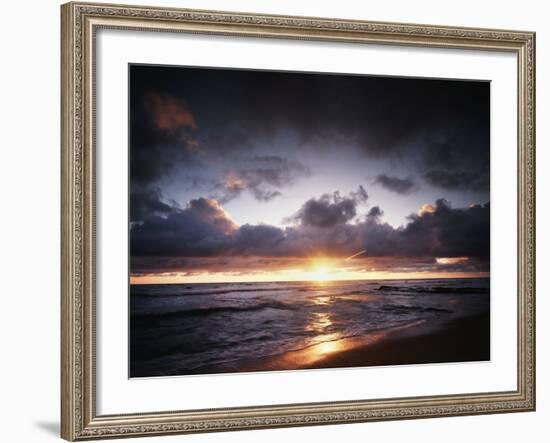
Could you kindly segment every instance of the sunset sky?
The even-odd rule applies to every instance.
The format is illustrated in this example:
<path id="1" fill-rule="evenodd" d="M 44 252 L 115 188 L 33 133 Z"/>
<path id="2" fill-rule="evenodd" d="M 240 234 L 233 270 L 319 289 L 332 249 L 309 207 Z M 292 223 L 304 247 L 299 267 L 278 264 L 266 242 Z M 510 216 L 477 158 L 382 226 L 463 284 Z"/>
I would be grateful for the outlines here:
<path id="1" fill-rule="evenodd" d="M 130 67 L 130 245 L 132 283 L 146 283 L 326 280 L 488 276 L 489 267 L 489 126 L 489 83 L 485 82 L 169 67 L 134 65 Z"/>

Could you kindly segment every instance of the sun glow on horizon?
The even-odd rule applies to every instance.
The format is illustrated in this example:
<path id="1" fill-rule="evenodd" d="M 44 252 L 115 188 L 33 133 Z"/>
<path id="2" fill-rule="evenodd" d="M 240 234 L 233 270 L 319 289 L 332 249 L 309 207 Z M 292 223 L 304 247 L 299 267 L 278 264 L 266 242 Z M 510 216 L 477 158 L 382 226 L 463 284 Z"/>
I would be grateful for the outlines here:
<path id="1" fill-rule="evenodd" d="M 305 272 L 310 275 L 304 280 L 311 281 L 329 281 L 335 279 L 334 270 L 330 260 L 326 258 L 318 258 L 313 260 L 311 266 L 311 270 Z"/>
<path id="2" fill-rule="evenodd" d="M 250 283 L 281 282 L 315 282 L 321 284 L 328 284 L 335 281 L 370 280 L 398 280 L 460 278 L 478 278 L 489 277 L 489 272 L 445 271 L 421 270 L 417 271 L 407 270 L 379 270 L 372 268 L 346 266 L 337 259 L 323 257 L 311 259 L 305 266 L 286 268 L 282 268 L 270 270 L 266 269 L 254 271 L 213 271 L 171 272 L 131 275 L 130 284 L 189 284 L 212 283 Z"/>

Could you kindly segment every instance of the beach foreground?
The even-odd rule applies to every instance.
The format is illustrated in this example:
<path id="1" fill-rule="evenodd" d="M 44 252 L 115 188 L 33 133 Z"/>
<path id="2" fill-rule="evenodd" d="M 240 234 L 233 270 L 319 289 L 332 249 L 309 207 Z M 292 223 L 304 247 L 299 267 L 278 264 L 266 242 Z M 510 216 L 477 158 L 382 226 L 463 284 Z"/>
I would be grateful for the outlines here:
<path id="1" fill-rule="evenodd" d="M 488 279 L 449 279 L 445 280 L 360 282 L 228 284 L 204 285 L 162 285 L 132 286 L 130 326 L 130 377 L 141 377 L 308 369 L 483 361 L 490 360 L 490 299 Z"/>
<path id="2" fill-rule="evenodd" d="M 312 346 L 303 350 L 293 351 L 270 357 L 246 360 L 207 367 L 198 368 L 197 373 L 218 373 L 333 368 L 358 367 L 438 363 L 486 361 L 490 360 L 490 323 L 489 312 L 452 320 L 443 324 L 432 325 L 422 324 L 378 334 L 374 333 L 371 337 L 344 339 Z"/>

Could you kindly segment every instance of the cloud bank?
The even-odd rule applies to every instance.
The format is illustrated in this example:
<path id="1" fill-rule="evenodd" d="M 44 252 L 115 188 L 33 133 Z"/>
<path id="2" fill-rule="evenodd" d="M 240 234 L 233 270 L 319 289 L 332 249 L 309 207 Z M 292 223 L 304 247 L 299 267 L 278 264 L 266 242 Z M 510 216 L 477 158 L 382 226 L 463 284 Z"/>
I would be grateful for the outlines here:
<path id="1" fill-rule="evenodd" d="M 307 201 L 292 219 L 295 224 L 282 228 L 263 224 L 255 225 L 246 224 L 238 226 L 231 217 L 216 200 L 204 198 L 193 200 L 183 209 L 174 208 L 169 212 L 164 211 L 160 214 L 150 214 L 131 228 L 131 256 L 172 257 L 244 257 L 248 256 L 269 257 L 308 257 L 316 255 L 324 255 L 334 257 L 347 257 L 363 249 L 367 257 L 489 257 L 489 227 L 490 209 L 489 204 L 471 206 L 467 208 L 454 208 L 444 199 L 437 200 L 429 211 L 421 211 L 410 215 L 405 225 L 395 228 L 381 220 L 382 210 L 378 207 L 372 207 L 365 216 L 358 216 L 356 208 L 362 198 L 356 195 L 343 197 L 336 193 L 332 196 L 325 196 Z"/>
<path id="2" fill-rule="evenodd" d="M 487 192 L 489 187 L 490 87 L 487 82 L 469 82 L 448 80 L 289 73 L 284 72 L 133 66 L 131 70 L 131 97 L 132 179 L 137 183 L 155 183 L 183 169 L 196 171 L 213 159 L 231 164 L 232 160 L 241 157 L 254 163 L 253 157 L 265 155 L 265 150 L 278 153 L 281 159 L 291 158 L 294 149 L 322 151 L 345 146 L 362 154 L 366 161 L 370 159 L 397 161 L 407 167 L 414 176 L 403 178 L 392 177 L 383 171 L 376 181 L 397 193 L 407 193 L 413 188 L 410 180 L 423 181 L 428 185 L 443 190 L 466 190 L 474 192 Z M 247 171 L 251 190 L 260 200 L 276 197 L 277 190 L 267 190 L 254 183 L 258 180 L 268 184 L 267 178 L 255 174 L 253 169 L 235 172 L 240 176 Z M 271 166 L 276 169 L 280 167 L 274 160 Z"/>

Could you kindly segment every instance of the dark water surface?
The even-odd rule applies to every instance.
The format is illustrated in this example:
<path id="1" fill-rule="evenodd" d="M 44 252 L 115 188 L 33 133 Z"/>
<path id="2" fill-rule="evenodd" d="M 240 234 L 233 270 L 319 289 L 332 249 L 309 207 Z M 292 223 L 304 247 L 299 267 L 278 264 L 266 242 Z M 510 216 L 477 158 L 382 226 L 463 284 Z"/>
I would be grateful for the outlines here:
<path id="1" fill-rule="evenodd" d="M 201 373 L 201 367 L 210 367 L 236 361 L 270 356 L 344 338 L 369 336 L 372 332 L 421 323 L 449 320 L 489 311 L 489 278 L 480 279 L 404 280 L 324 282 L 300 282 L 132 285 L 130 300 L 130 376 L 134 377 L 194 374 Z"/>

